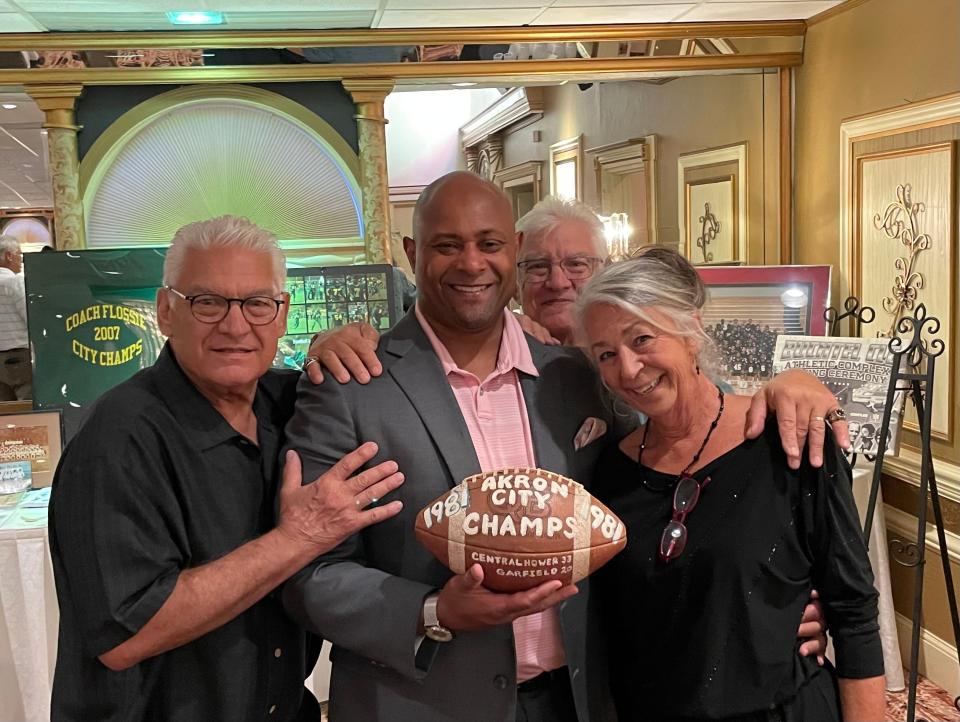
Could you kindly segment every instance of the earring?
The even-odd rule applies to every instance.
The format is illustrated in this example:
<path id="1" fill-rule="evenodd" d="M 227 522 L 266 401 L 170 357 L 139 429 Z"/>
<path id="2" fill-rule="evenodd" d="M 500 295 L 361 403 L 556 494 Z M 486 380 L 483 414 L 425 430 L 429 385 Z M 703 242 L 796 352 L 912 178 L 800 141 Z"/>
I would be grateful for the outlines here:
<path id="1" fill-rule="evenodd" d="M 699 364 L 696 364 L 695 368 L 696 370 L 696 374 L 699 375 L 701 374 Z"/>

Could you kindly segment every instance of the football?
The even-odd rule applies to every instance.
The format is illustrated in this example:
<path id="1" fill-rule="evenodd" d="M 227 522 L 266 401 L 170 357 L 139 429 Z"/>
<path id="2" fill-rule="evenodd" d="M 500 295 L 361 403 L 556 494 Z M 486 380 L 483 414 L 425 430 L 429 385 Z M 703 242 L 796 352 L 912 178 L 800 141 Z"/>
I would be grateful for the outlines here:
<path id="1" fill-rule="evenodd" d="M 554 579 L 570 584 L 582 580 L 604 564 L 625 547 L 626 533 L 623 523 L 579 483 L 558 474 L 537 468 L 508 468 L 470 476 L 425 507 L 417 516 L 415 530 L 417 538 L 445 565 L 458 575 L 477 562 L 484 570 L 484 586 L 494 591 L 509 592 L 522 591 Z"/>

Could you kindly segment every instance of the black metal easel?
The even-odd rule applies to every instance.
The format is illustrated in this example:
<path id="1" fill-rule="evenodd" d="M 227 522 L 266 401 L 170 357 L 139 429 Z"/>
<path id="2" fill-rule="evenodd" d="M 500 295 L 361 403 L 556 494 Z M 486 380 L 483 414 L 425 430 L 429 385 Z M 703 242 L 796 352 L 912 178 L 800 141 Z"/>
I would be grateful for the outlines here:
<path id="1" fill-rule="evenodd" d="M 861 336 L 862 325 L 872 323 L 875 318 L 875 310 L 868 306 L 860 307 L 860 300 L 854 296 L 849 296 L 844 303 L 845 312 L 841 314 L 838 309 L 829 306 L 824 313 L 824 318 L 830 325 L 830 335 L 834 337 L 840 335 L 841 321 L 850 318 L 856 321 L 855 331 L 857 337 Z"/>
<path id="2" fill-rule="evenodd" d="M 829 333 L 832 338 L 841 335 L 842 322 L 848 318 L 855 322 L 855 335 L 861 338 L 863 325 L 872 323 L 875 319 L 875 310 L 869 306 L 860 307 L 860 300 L 854 296 L 849 296 L 844 302 L 844 312 L 840 313 L 836 307 L 828 307 L 824 312 L 823 317 L 829 325 Z M 856 467 L 858 453 L 850 453 L 847 458 L 851 468 Z M 870 454 L 864 453 L 864 457 L 870 462 L 874 462 L 876 457 Z"/>
<path id="3" fill-rule="evenodd" d="M 925 305 L 919 304 L 912 315 L 900 318 L 896 326 L 899 335 L 890 339 L 889 348 L 893 358 L 868 505 L 865 516 L 864 537 L 868 546 L 882 476 L 884 457 L 889 438 L 889 427 L 895 394 L 899 390 L 909 391 L 920 422 L 921 446 L 921 473 L 917 515 L 918 523 L 916 543 L 895 539 L 890 542 L 892 557 L 897 563 L 915 569 L 907 722 L 915 722 L 920 632 L 922 621 L 922 605 L 928 492 L 934 517 L 951 615 L 955 645 L 960 641 L 960 619 L 946 541 L 939 495 L 932 461 L 931 442 L 932 402 L 935 362 L 944 350 L 944 342 L 935 336 L 941 325 L 939 319 L 926 315 Z M 844 304 L 846 311 L 843 315 L 831 308 L 825 312 L 825 318 L 833 324 L 832 331 L 835 335 L 843 318 L 854 318 L 859 336 L 863 323 L 870 323 L 874 317 L 873 308 L 860 309 L 857 297 L 849 297 Z M 960 711 L 960 697 L 955 697 L 954 706 Z"/>

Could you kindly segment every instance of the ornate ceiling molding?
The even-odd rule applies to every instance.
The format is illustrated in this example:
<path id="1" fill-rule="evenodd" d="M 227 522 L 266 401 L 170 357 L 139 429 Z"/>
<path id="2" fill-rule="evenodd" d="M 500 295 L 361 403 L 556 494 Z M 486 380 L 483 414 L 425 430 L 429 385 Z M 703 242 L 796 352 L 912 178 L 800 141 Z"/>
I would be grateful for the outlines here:
<path id="1" fill-rule="evenodd" d="M 792 67 L 801 65 L 803 56 L 799 51 L 750 55 L 591 58 L 515 61 L 449 61 L 430 63 L 311 64 L 134 68 L 22 69 L 0 70 L 0 85 L 79 83 L 86 85 L 127 85 L 231 83 L 307 82 L 369 78 L 393 79 L 400 83 L 445 82 L 451 79 L 517 85 L 545 80 L 552 82 L 564 81 L 634 79 L 638 73 L 679 73 L 702 71 L 744 71 L 754 68 Z"/>
<path id="2" fill-rule="evenodd" d="M 379 46 L 460 43 L 466 44 L 526 42 L 588 42 L 614 40 L 697 38 L 737 38 L 771 36 L 782 37 L 804 36 L 807 24 L 802 20 L 791 21 L 670 23 L 499 27 L 477 28 L 423 28 L 232 32 L 228 30 L 200 31 L 54 33 L 11 33 L 0 35 L 0 50 L 109 50 L 121 47 L 152 48 L 202 47 L 206 49 L 256 47 L 326 47 L 375 45 Z"/>
<path id="3" fill-rule="evenodd" d="M 542 116 L 544 104 L 542 87 L 513 88 L 490 106 L 461 127 L 461 144 L 464 149 L 474 146 L 490 136 L 532 115 Z"/>

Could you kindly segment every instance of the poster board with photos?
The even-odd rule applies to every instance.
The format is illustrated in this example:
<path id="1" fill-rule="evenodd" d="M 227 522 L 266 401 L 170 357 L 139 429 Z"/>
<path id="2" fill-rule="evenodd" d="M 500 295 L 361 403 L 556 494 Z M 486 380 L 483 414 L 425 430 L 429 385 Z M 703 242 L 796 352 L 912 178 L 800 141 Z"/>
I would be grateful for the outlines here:
<path id="1" fill-rule="evenodd" d="M 892 369 L 893 355 L 889 349 L 890 338 L 831 338 L 811 336 L 790 336 L 782 335 L 777 338 L 774 359 L 774 373 L 789 369 L 800 369 L 817 376 L 827 386 L 837 399 L 838 405 L 845 410 L 853 452 L 875 454 L 879 451 L 880 434 Z M 897 391 L 894 396 L 887 442 L 887 453 L 896 455 L 898 448 L 905 392 Z"/>
<path id="2" fill-rule="evenodd" d="M 824 266 L 762 266 L 718 267 L 698 266 L 697 270 L 707 287 L 708 298 L 702 312 L 703 327 L 715 343 L 719 354 L 719 376 L 738 394 L 752 395 L 774 375 L 773 360 L 778 335 L 825 335 L 826 325 L 823 314 L 829 303 L 831 267 Z"/>
<path id="3" fill-rule="evenodd" d="M 286 290 L 290 295 L 290 305 L 287 322 L 287 334 L 280 339 L 275 367 L 301 369 L 313 335 L 355 322 L 367 322 L 382 333 L 398 321 L 403 312 L 401 292 L 397 284 L 393 267 L 385 264 L 288 269 Z"/>
<path id="4" fill-rule="evenodd" d="M 166 340 L 156 322 L 156 294 L 161 285 L 165 249 L 120 249 L 28 254 L 25 263 L 29 340 L 33 349 L 33 386 L 35 410 L 61 410 L 67 440 L 77 431 L 85 411 L 101 394 L 154 363 Z M 281 339 L 273 366 L 280 368 L 300 368 L 314 333 L 356 320 L 367 320 L 384 330 L 397 321 L 402 310 L 391 265 L 381 265 L 289 269 L 289 288 L 300 293 L 295 300 L 292 293 L 287 332 Z M 307 280 L 314 282 L 314 298 L 307 299 Z M 316 296 L 318 287 L 322 289 L 323 300 Z M 306 319 L 307 312 L 313 312 L 313 321 Z"/>
<path id="5" fill-rule="evenodd" d="M 30 468 L 31 485 L 35 488 L 50 486 L 61 454 L 63 443 L 62 419 L 60 411 L 35 411 L 0 415 L 0 475 L 7 468 L 17 464 L 28 463 Z"/>

